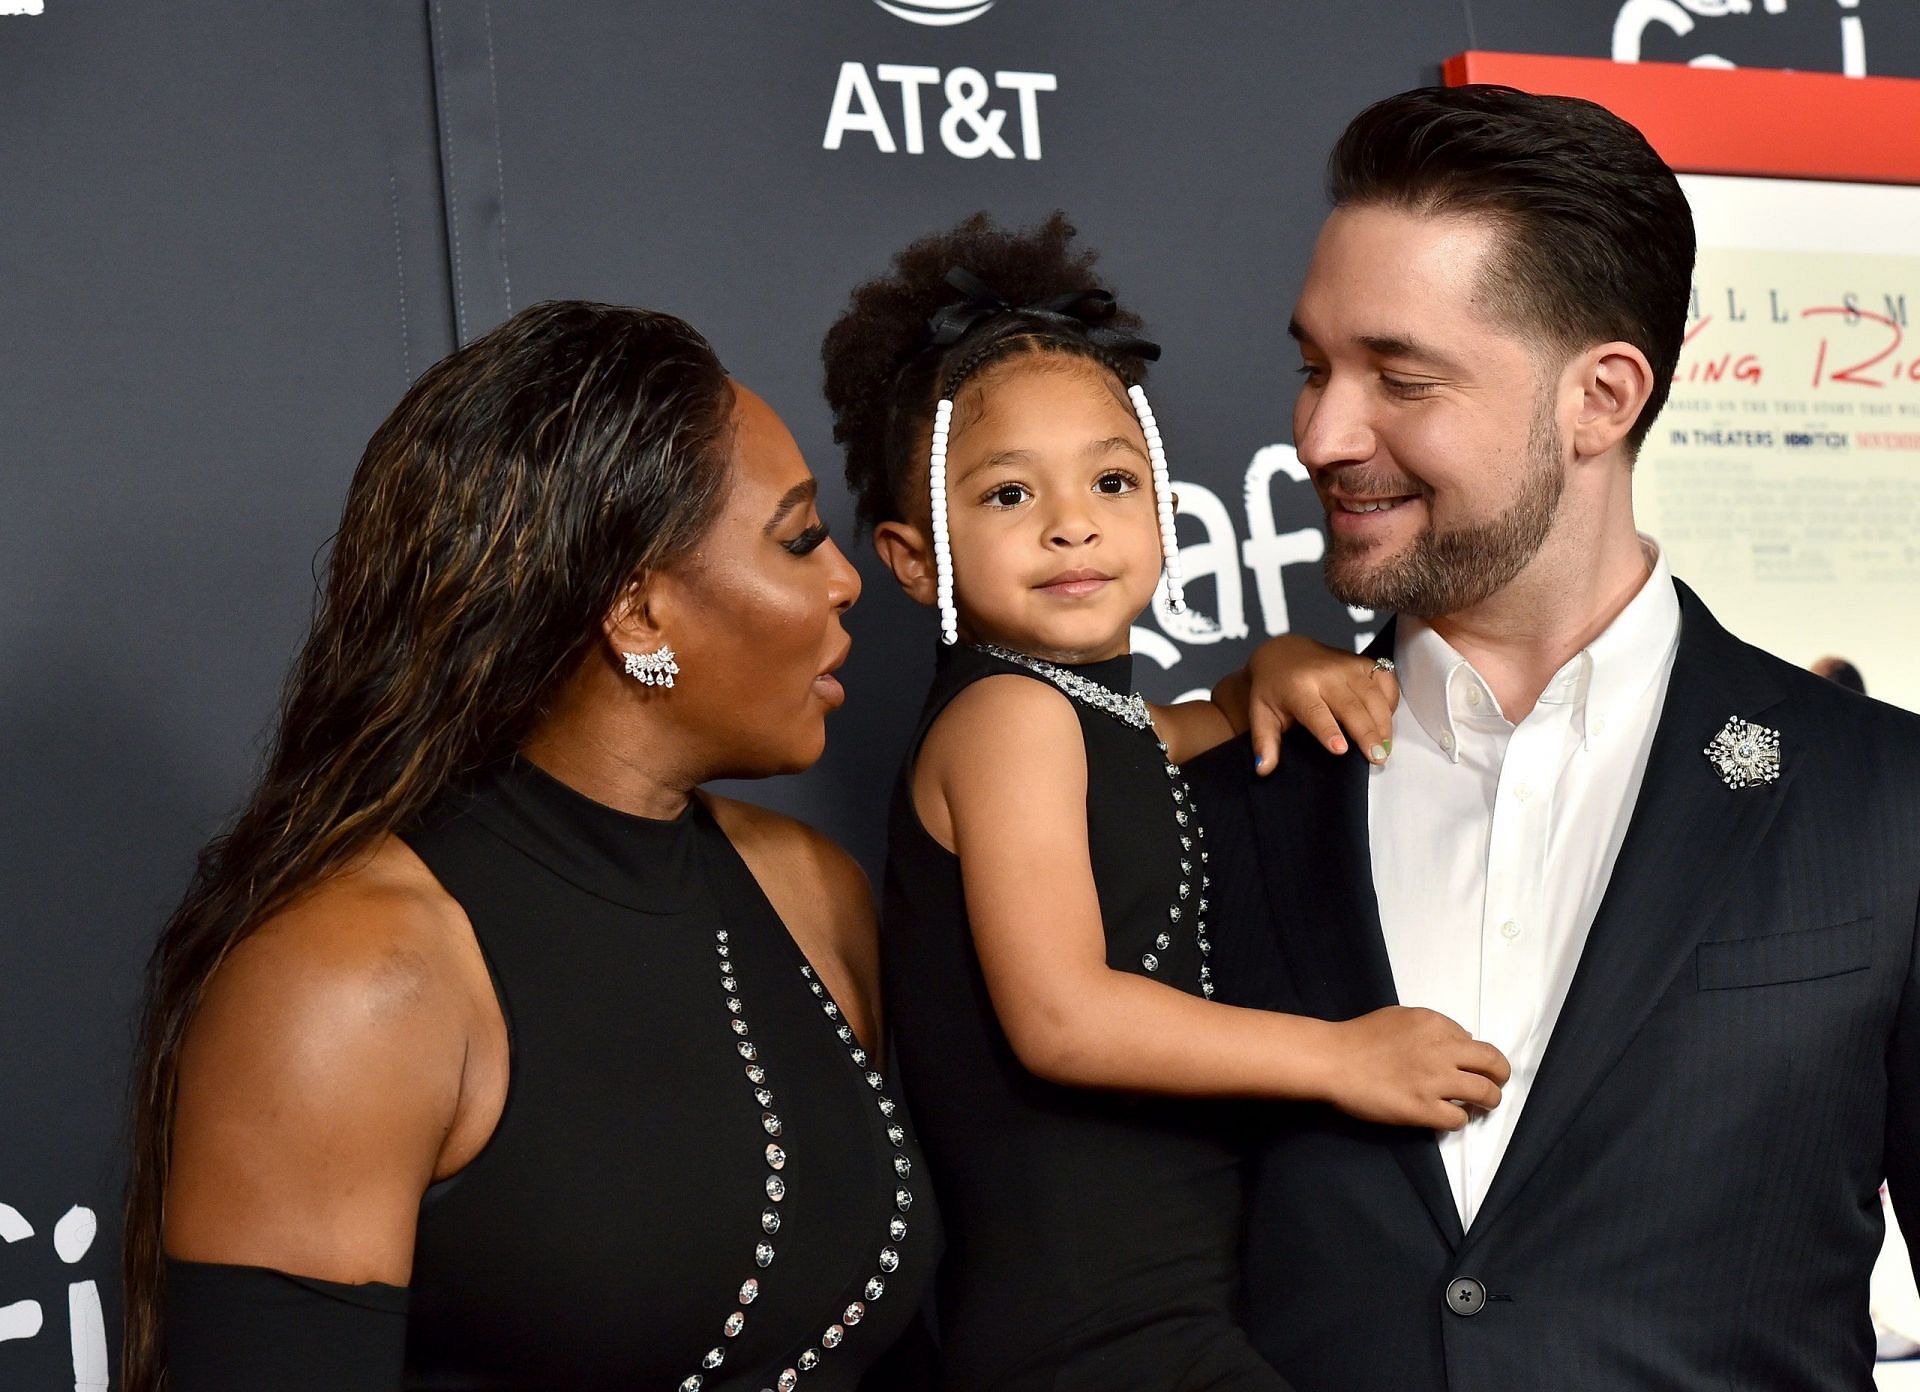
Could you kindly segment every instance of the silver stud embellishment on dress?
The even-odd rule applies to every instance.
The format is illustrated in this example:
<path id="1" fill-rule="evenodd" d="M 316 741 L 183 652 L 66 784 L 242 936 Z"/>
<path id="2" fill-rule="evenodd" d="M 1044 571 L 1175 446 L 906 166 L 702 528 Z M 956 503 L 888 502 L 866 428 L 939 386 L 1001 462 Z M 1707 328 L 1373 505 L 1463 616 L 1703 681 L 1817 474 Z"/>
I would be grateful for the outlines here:
<path id="1" fill-rule="evenodd" d="M 895 1198 L 896 1207 L 903 1213 L 910 1211 L 913 1201 L 913 1197 L 910 1191 L 904 1188 L 896 1189 Z"/>
<path id="2" fill-rule="evenodd" d="M 1036 672 L 1079 701 L 1102 711 L 1137 729 L 1152 729 L 1151 715 L 1142 697 L 1137 692 L 1123 697 L 1097 682 L 1064 668 L 992 644 L 981 644 L 979 650 L 991 656 Z"/>
<path id="3" fill-rule="evenodd" d="M 787 1368 L 780 1373 L 776 1384 L 779 1392 L 793 1392 L 798 1382 L 798 1375 L 794 1368 Z"/>
<path id="4" fill-rule="evenodd" d="M 743 1283 L 738 1294 L 739 1302 L 744 1306 L 752 1304 L 759 1294 L 759 1283 L 757 1279 L 749 1279 Z"/>
<path id="5" fill-rule="evenodd" d="M 904 1179 L 909 1177 L 911 1172 L 911 1163 L 906 1155 L 895 1155 L 893 1162 L 896 1175 L 900 1178 Z"/>
<path id="6" fill-rule="evenodd" d="M 757 1265 L 764 1269 L 771 1264 L 775 1256 L 775 1249 L 769 1243 L 761 1243 L 756 1246 L 754 1256 Z"/>
<path id="7" fill-rule="evenodd" d="M 715 1346 L 702 1358 L 702 1366 L 709 1371 L 718 1367 L 725 1361 L 725 1350 L 721 1347 Z"/>
<path id="8" fill-rule="evenodd" d="M 724 1326 L 724 1332 L 727 1337 L 732 1338 L 737 1337 L 744 1327 L 745 1322 L 743 1313 L 736 1311 L 728 1316 Z"/>
<path id="9" fill-rule="evenodd" d="M 869 1301 L 876 1301 L 884 1295 L 885 1289 L 885 1282 L 880 1277 L 873 1277 L 868 1280 L 864 1289 L 865 1298 Z"/>
<path id="10" fill-rule="evenodd" d="M 767 1134 L 778 1137 L 782 1132 L 782 1124 L 778 1116 L 769 1111 L 762 1115 L 761 1122 Z"/>
<path id="11" fill-rule="evenodd" d="M 786 1156 L 784 1150 L 778 1144 L 770 1144 L 766 1147 L 765 1154 L 766 1161 L 770 1168 L 777 1170 L 782 1169 L 786 1162 Z"/>
<path id="12" fill-rule="evenodd" d="M 1147 972 L 1157 972 L 1159 965 L 1159 960 L 1152 952 L 1142 954 L 1141 965 Z"/>
<path id="13" fill-rule="evenodd" d="M 890 1274 L 898 1268 L 899 1262 L 898 1253 L 889 1247 L 881 1251 L 878 1258 L 878 1263 L 882 1272 Z"/>
<path id="14" fill-rule="evenodd" d="M 693 1375 L 685 1379 L 679 1386 L 679 1392 L 700 1392 L 705 1380 L 699 1375 Z"/>
<path id="15" fill-rule="evenodd" d="M 818 1351 L 813 1349 L 808 1349 L 802 1353 L 797 1361 L 798 1371 L 805 1372 L 813 1370 L 818 1364 L 820 1360 L 820 1355 Z"/>
<path id="16" fill-rule="evenodd" d="M 781 1219 L 779 1213 L 771 1208 L 763 1211 L 761 1222 L 762 1230 L 769 1235 L 777 1234 L 781 1225 Z"/>
<path id="17" fill-rule="evenodd" d="M 765 1190 L 769 1199 L 776 1202 L 780 1201 L 785 1197 L 786 1189 L 784 1180 L 777 1175 L 768 1175 L 765 1184 Z"/>
<path id="18" fill-rule="evenodd" d="M 858 1300 L 849 1304 L 843 1312 L 842 1322 L 849 1327 L 859 1324 L 865 1315 L 865 1305 Z"/>
<path id="19" fill-rule="evenodd" d="M 838 1346 L 845 1336 L 845 1329 L 840 1324 L 836 1323 L 829 1326 L 827 1330 L 822 1334 L 820 1342 L 823 1348 L 832 1349 Z"/>
<path id="20" fill-rule="evenodd" d="M 1775 782 L 1781 772 L 1779 732 L 1736 717 L 1731 718 L 1703 751 L 1728 787 L 1736 790 Z"/>
<path id="21" fill-rule="evenodd" d="M 904 1218 L 896 1216 L 889 1220 L 889 1236 L 893 1241 L 898 1242 L 904 1238 L 908 1230 L 908 1226 Z"/>

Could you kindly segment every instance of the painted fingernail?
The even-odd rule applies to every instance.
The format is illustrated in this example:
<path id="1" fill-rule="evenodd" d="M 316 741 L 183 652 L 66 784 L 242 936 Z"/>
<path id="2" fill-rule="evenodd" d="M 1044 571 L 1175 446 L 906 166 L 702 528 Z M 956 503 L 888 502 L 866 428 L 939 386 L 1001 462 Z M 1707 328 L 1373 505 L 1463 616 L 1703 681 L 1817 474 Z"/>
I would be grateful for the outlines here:
<path id="1" fill-rule="evenodd" d="M 1374 744 L 1369 753 L 1373 762 L 1380 763 L 1386 760 L 1388 752 L 1387 748 L 1381 744 Z"/>
<path id="2" fill-rule="evenodd" d="M 1393 746 L 1393 740 L 1390 738 L 1384 741 L 1383 748 L 1386 755 L 1390 756 Z"/>

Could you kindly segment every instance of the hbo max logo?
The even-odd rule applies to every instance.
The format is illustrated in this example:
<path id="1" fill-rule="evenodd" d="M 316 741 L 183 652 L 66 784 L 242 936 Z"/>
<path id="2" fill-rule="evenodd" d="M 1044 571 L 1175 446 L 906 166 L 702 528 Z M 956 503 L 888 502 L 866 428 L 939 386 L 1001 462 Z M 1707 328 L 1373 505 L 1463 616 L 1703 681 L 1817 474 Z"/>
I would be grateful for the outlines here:
<path id="1" fill-rule="evenodd" d="M 1057 76 L 1048 72 L 996 71 L 991 81 L 978 69 L 961 66 L 945 72 L 934 66 L 879 64 L 870 73 L 864 64 L 852 61 L 842 63 L 823 142 L 826 151 L 840 150 L 849 136 L 869 137 L 880 153 L 925 154 L 930 121 L 943 148 L 959 158 L 1042 159 L 1039 94 L 1057 91 Z M 883 100 L 879 85 L 892 89 Z"/>

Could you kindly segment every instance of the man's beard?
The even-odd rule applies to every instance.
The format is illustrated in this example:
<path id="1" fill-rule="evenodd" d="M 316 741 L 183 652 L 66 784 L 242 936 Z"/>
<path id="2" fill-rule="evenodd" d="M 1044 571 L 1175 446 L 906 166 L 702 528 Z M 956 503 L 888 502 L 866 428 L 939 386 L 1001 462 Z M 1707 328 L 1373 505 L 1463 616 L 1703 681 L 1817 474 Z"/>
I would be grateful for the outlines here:
<path id="1" fill-rule="evenodd" d="M 1366 561 L 1373 547 L 1345 543 L 1333 532 L 1325 562 L 1326 583 L 1336 598 L 1346 604 L 1431 619 L 1472 608 L 1511 582 L 1529 564 L 1549 534 L 1565 489 L 1558 430 L 1545 402 L 1531 423 L 1527 444 L 1527 469 L 1518 494 L 1504 512 L 1488 522 L 1438 532 L 1431 521 L 1396 560 L 1371 567 Z"/>

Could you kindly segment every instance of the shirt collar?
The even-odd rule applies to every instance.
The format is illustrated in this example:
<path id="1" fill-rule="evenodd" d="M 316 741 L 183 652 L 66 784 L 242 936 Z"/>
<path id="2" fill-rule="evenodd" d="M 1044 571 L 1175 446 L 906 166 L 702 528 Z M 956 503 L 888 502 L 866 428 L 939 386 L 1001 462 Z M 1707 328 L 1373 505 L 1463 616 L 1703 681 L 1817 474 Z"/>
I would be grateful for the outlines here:
<path id="1" fill-rule="evenodd" d="M 1606 629 L 1559 670 L 1539 699 L 1542 706 L 1570 706 L 1585 747 L 1591 749 L 1613 712 L 1623 716 L 1665 670 L 1679 636 L 1680 608 L 1670 566 L 1660 546 L 1642 533 L 1640 540 L 1652 570 L 1646 582 Z M 1449 643 L 1424 622 L 1402 616 L 1394 653 L 1403 700 L 1411 716 L 1453 762 L 1460 762 L 1461 728 L 1484 722 L 1505 723 L 1505 717 L 1489 685 Z"/>

